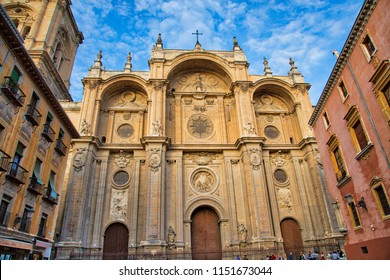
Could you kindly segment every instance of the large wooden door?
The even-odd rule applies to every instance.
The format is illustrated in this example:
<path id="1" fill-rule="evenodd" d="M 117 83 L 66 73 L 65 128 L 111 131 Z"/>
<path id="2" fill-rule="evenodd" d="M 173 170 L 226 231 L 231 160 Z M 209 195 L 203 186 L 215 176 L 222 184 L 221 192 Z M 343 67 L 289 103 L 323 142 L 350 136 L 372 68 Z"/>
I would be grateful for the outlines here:
<path id="1" fill-rule="evenodd" d="M 126 226 L 120 223 L 114 223 L 107 228 L 105 232 L 103 252 L 103 259 L 108 260 L 120 260 L 127 259 L 128 253 L 128 234 L 129 236 L 128 230 Z"/>
<path id="2" fill-rule="evenodd" d="M 218 260 L 222 259 L 222 254 L 221 237 L 219 223 L 219 218 L 215 211 L 211 209 L 206 207 L 202 207 L 195 210 L 192 215 L 191 232 L 192 259 L 197 260 Z"/>
<path id="3" fill-rule="evenodd" d="M 282 220 L 281 227 L 282 235 L 284 242 L 284 249 L 287 256 L 288 256 L 291 251 L 294 255 L 294 259 L 298 259 L 299 257 L 300 252 L 303 252 L 303 245 L 299 224 L 293 219 L 289 218 Z"/>

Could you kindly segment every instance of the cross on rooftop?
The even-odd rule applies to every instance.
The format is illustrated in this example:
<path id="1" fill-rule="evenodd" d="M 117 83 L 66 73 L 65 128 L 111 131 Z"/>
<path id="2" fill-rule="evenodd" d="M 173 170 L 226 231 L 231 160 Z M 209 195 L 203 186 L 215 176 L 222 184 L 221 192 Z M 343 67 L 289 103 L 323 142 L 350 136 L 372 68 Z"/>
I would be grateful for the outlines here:
<path id="1" fill-rule="evenodd" d="M 197 33 L 192 33 L 192 35 L 196 35 L 197 37 L 197 44 L 199 44 L 198 36 L 201 35 L 203 35 L 203 33 L 199 33 L 197 29 L 196 32 Z"/>

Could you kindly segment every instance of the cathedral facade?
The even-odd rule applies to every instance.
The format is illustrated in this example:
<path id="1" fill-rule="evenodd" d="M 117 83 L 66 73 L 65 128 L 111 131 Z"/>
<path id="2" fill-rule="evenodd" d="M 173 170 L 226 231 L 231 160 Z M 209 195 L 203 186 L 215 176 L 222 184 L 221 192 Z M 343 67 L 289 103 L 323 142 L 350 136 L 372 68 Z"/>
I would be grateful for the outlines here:
<path id="1" fill-rule="evenodd" d="M 264 57 L 264 74 L 250 76 L 245 55 L 234 37 L 233 51 L 207 51 L 197 42 L 193 50 L 180 50 L 164 49 L 160 34 L 149 59 L 150 71 L 136 71 L 132 69 L 130 52 L 123 71 L 108 71 L 103 66 L 103 56 L 101 51 L 83 81 L 84 93 L 82 102 L 62 102 L 62 106 L 79 131 L 81 138 L 72 141 L 57 223 L 56 258 L 61 259 L 77 258 L 88 259 L 139 259 L 160 258 L 183 259 L 230 259 L 237 254 L 245 254 L 252 259 L 260 259 L 271 253 L 283 255 L 291 251 L 297 258 L 301 250 L 324 250 L 328 246 L 342 246 L 344 225 L 337 210 L 337 205 L 327 193 L 317 149 L 317 144 L 308 122 L 312 112 L 308 91 L 310 87 L 290 57 L 290 70 L 287 76 L 274 76 Z"/>

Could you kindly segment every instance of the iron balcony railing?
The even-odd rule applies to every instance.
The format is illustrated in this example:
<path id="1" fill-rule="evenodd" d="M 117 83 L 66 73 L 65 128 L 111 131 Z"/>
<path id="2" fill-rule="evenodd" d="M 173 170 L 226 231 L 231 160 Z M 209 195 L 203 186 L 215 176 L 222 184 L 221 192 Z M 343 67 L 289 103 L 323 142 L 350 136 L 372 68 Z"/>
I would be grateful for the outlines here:
<path id="1" fill-rule="evenodd" d="M 48 187 L 46 193 L 43 197 L 43 199 L 50 203 L 54 204 L 58 204 L 59 196 L 58 194 L 49 187 L 49 189 Z"/>
<path id="2" fill-rule="evenodd" d="M 15 105 L 16 106 L 21 107 L 24 105 L 25 97 L 26 97 L 19 87 L 18 83 L 11 77 L 10 76 L 6 76 L 3 84 L 1 87 L 1 91 L 7 96 L 11 103 Z"/>
<path id="3" fill-rule="evenodd" d="M 7 171 L 7 168 L 11 159 L 11 157 L 3 151 L 1 149 L 0 151 L 0 172 Z"/>
<path id="4" fill-rule="evenodd" d="M 35 126 L 38 126 L 40 122 L 42 115 L 35 106 L 31 105 L 28 105 L 27 108 L 27 112 L 26 110 L 25 116 L 28 121 Z"/>
<path id="5" fill-rule="evenodd" d="M 30 180 L 30 182 L 28 186 L 28 190 L 38 195 L 42 195 L 44 191 L 44 185 L 35 177 L 31 177 Z"/>
<path id="6" fill-rule="evenodd" d="M 7 172 L 6 177 L 7 178 L 12 181 L 18 184 L 23 184 L 25 183 L 28 171 L 21 166 L 17 163 L 15 162 L 11 162 L 10 164 L 9 162 L 9 167 Z"/>
<path id="7" fill-rule="evenodd" d="M 55 137 L 55 133 L 53 129 L 51 128 L 50 123 L 45 123 L 44 126 L 42 133 L 42 136 L 49 142 L 53 142 Z"/>
<path id="8" fill-rule="evenodd" d="M 66 151 L 67 147 L 65 145 L 62 141 L 61 139 L 57 139 L 55 147 L 55 149 L 61 156 L 65 156 L 66 155 Z"/>
<path id="9" fill-rule="evenodd" d="M 0 226 L 5 227 L 7 227 L 9 221 L 10 215 L 12 213 L 8 212 L 3 212 L 1 213 L 0 214 Z"/>

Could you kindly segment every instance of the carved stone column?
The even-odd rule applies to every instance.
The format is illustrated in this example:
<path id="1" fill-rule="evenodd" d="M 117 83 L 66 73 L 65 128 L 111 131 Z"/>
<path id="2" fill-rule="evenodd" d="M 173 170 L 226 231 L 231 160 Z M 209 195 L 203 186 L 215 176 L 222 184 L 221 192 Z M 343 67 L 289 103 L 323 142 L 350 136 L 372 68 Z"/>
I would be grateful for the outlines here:
<path id="1" fill-rule="evenodd" d="M 242 137 L 235 143 L 241 152 L 241 157 L 243 162 L 248 196 L 248 204 L 251 220 L 251 232 L 252 242 L 259 242 L 263 240 L 267 240 L 274 239 L 272 225 L 270 208 L 268 198 L 268 191 L 266 186 L 264 170 L 262 167 L 263 162 L 262 157 L 262 145 L 264 144 L 265 138 L 254 136 L 252 137 Z"/>
<path id="2" fill-rule="evenodd" d="M 147 203 L 148 206 L 146 216 L 146 240 L 140 242 L 142 246 L 144 246 L 145 250 L 159 250 L 155 247 L 160 247 L 165 246 L 165 215 L 165 163 L 165 158 L 167 146 L 169 145 L 170 139 L 165 137 L 155 136 L 147 136 L 141 139 L 141 141 L 145 148 L 146 154 L 146 164 L 148 167 L 148 180 Z"/>

